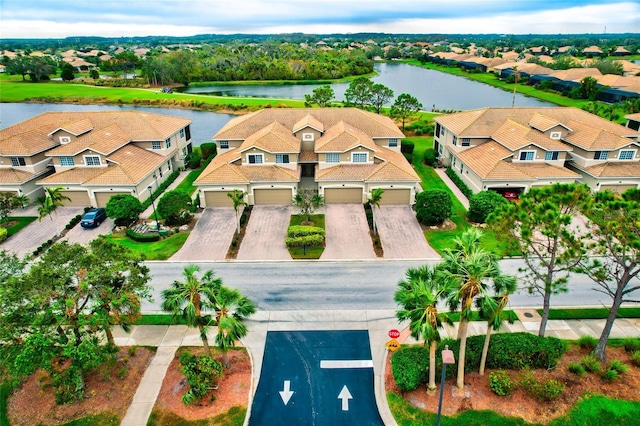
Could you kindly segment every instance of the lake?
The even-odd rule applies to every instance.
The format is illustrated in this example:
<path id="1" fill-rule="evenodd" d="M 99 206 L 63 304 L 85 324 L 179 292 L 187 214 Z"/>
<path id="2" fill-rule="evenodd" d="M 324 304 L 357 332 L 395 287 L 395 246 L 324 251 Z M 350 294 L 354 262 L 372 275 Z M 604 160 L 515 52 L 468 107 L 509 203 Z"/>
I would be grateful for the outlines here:
<path id="1" fill-rule="evenodd" d="M 512 93 L 488 85 L 445 73 L 426 69 L 402 63 L 375 63 L 375 70 L 379 74 L 371 79 L 376 83 L 380 83 L 393 90 L 395 96 L 404 93 L 409 93 L 421 102 L 425 110 L 436 108 L 442 110 L 462 110 L 486 107 L 512 107 Z M 317 84 L 290 84 L 282 85 L 253 84 L 249 85 L 216 85 L 184 88 L 183 93 L 204 94 L 215 96 L 239 96 L 284 99 L 304 99 L 304 94 L 311 94 L 314 89 L 321 86 Z M 538 99 L 516 94 L 515 107 L 525 107 L 556 106 Z M 337 100 L 344 101 L 344 94 L 350 83 L 331 83 Z"/>

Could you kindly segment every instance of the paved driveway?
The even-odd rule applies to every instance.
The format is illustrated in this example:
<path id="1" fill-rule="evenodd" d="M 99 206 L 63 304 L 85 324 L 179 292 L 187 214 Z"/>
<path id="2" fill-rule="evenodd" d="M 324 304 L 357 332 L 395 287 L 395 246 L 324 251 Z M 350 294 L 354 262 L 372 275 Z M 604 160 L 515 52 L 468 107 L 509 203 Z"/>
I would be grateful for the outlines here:
<path id="1" fill-rule="evenodd" d="M 0 248 L 14 253 L 21 257 L 31 253 L 43 243 L 62 232 L 73 217 L 84 212 L 82 207 L 58 207 L 51 217 L 47 216 L 40 221 L 35 221 L 30 224 L 19 232 L 0 244 Z"/>
<path id="2" fill-rule="evenodd" d="M 284 243 L 286 235 L 286 231 L 289 225 L 291 213 L 291 206 L 285 205 L 254 205 L 237 257 L 238 260 L 291 260 L 291 257 Z"/>
<path id="3" fill-rule="evenodd" d="M 89 242 L 101 235 L 110 233 L 114 227 L 114 220 L 108 217 L 99 227 L 83 229 L 78 223 L 75 227 L 68 231 L 64 238 L 71 243 L 77 243 L 83 245 L 88 245 Z"/>
<path id="4" fill-rule="evenodd" d="M 196 261 L 211 260 L 225 260 L 226 255 L 236 230 L 236 216 L 233 207 L 212 207 L 214 208 L 205 208 L 182 248 L 171 257 L 170 260 Z"/>
<path id="5" fill-rule="evenodd" d="M 440 258 L 439 254 L 432 248 L 428 244 L 425 238 L 422 230 L 411 207 L 407 205 L 382 205 L 376 212 L 375 216 L 377 229 L 383 249 L 385 259 L 429 259 Z"/>
<path id="6" fill-rule="evenodd" d="M 372 259 L 376 258 L 363 205 L 361 204 L 326 204 L 325 208 L 326 247 L 321 257 L 324 260 L 351 260 Z"/>

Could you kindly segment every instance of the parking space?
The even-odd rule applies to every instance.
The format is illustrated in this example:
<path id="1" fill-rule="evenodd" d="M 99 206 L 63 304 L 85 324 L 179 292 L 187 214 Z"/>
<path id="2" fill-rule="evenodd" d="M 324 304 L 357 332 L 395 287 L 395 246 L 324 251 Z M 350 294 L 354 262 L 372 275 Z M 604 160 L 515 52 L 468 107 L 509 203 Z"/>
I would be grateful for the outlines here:
<path id="1" fill-rule="evenodd" d="M 79 224 L 67 232 L 67 233 L 63 239 L 68 241 L 71 243 L 77 243 L 85 246 L 91 241 L 101 235 L 111 233 L 115 225 L 113 219 L 107 218 L 100 226 L 93 228 L 82 228 Z"/>
<path id="2" fill-rule="evenodd" d="M 252 210 L 250 218 L 246 228 L 245 235 L 241 244 L 237 257 L 238 260 L 291 260 L 291 257 L 285 245 L 284 241 L 290 220 L 291 212 L 291 206 L 287 205 L 255 205 Z"/>
<path id="3" fill-rule="evenodd" d="M 326 247 L 321 257 L 324 260 L 352 260 L 375 259 L 376 257 L 370 235 L 363 204 L 352 203 L 354 204 L 326 204 L 324 208 L 325 212 Z"/>
<path id="4" fill-rule="evenodd" d="M 407 205 L 382 205 L 376 212 L 375 217 L 377 229 L 383 249 L 385 259 L 432 259 L 440 257 L 438 253 L 427 243 L 422 230 L 411 207 Z"/>
<path id="5" fill-rule="evenodd" d="M 172 260 L 195 261 L 216 260 L 224 260 L 236 230 L 236 217 L 235 210 L 231 207 L 213 207 L 211 208 L 205 208 L 182 248 L 169 259 Z"/>
<path id="6" fill-rule="evenodd" d="M 36 220 L 23 229 L 18 233 L 9 238 L 0 245 L 0 248 L 14 253 L 21 257 L 31 253 L 43 243 L 61 233 L 62 233 L 66 226 L 74 216 L 83 213 L 83 208 L 79 207 L 59 207 L 49 216 L 44 217 L 41 221 Z"/>

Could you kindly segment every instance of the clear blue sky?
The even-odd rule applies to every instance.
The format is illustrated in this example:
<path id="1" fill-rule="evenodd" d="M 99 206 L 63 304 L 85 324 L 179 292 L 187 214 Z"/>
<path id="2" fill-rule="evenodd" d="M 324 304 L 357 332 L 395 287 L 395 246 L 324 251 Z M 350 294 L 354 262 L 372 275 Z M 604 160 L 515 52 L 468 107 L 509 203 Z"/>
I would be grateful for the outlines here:
<path id="1" fill-rule="evenodd" d="M 395 33 L 441 33 L 448 34 L 465 33 L 536 34 L 604 33 L 640 32 L 640 2 L 635 0 L 354 0 L 74 0 L 0 0 L 0 38 L 45 38 L 73 36 L 103 36 L 107 37 L 161 35 L 183 36 L 212 33 L 220 34 L 247 33 L 265 34 L 298 32 L 323 34 L 330 33 L 378 32 Z"/>

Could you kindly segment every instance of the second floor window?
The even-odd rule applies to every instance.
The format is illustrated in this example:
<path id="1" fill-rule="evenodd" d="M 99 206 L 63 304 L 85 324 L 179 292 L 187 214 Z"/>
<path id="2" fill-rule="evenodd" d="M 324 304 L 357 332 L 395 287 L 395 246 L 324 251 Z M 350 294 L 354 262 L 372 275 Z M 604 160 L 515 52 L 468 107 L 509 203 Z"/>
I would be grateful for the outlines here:
<path id="1" fill-rule="evenodd" d="M 398 139 L 396 138 L 391 138 L 390 137 L 388 146 L 391 147 L 397 147 L 398 145 Z"/>
<path id="2" fill-rule="evenodd" d="M 221 149 L 228 149 L 229 147 L 229 142 L 226 140 L 222 140 L 218 142 L 220 143 L 219 144 Z"/>
<path id="3" fill-rule="evenodd" d="M 152 141 L 152 148 L 153 150 L 157 150 L 161 149 L 161 143 L 157 141 Z"/>
<path id="4" fill-rule="evenodd" d="M 558 160 L 559 151 L 547 151 L 545 155 L 545 160 L 549 161 L 554 160 Z"/>
<path id="5" fill-rule="evenodd" d="M 180 138 L 184 138 L 185 134 L 184 129 L 181 129 L 180 132 Z"/>
<path id="6" fill-rule="evenodd" d="M 606 160 L 608 157 L 608 151 L 596 151 L 594 155 L 594 160 Z"/>
<path id="7" fill-rule="evenodd" d="M 339 163 L 340 161 L 340 157 L 339 153 L 327 153 L 326 156 L 326 162 L 329 163 Z"/>
<path id="8" fill-rule="evenodd" d="M 520 158 L 519 156 L 520 161 L 534 161 L 535 151 L 521 151 L 520 154 Z"/>
<path id="9" fill-rule="evenodd" d="M 73 157 L 69 156 L 62 156 L 64 157 L 60 157 L 60 162 L 61 166 L 75 166 Z"/>
<path id="10" fill-rule="evenodd" d="M 276 154 L 276 163 L 289 163 L 289 154 Z"/>
<path id="11" fill-rule="evenodd" d="M 457 146 L 457 136 L 454 135 L 453 138 L 453 145 L 456 146 Z"/>
<path id="12" fill-rule="evenodd" d="M 635 151 L 633 150 L 621 150 L 619 156 L 619 160 L 633 160 L 635 155 Z"/>
<path id="13" fill-rule="evenodd" d="M 169 138 L 165 140 L 166 147 L 167 149 L 171 147 L 171 139 Z"/>
<path id="14" fill-rule="evenodd" d="M 22 157 L 11 157 L 11 162 L 12 166 L 16 167 L 21 166 L 26 166 L 26 163 L 24 158 Z"/>
<path id="15" fill-rule="evenodd" d="M 100 157 L 98 156 L 85 156 L 85 162 L 86 166 L 100 166 L 101 164 Z"/>
<path id="16" fill-rule="evenodd" d="M 352 162 L 357 163 L 366 163 L 368 160 L 368 154 L 366 153 L 353 153 L 352 156 Z"/>
<path id="17" fill-rule="evenodd" d="M 262 164 L 263 162 L 263 155 L 261 154 L 248 154 L 247 159 L 248 157 L 248 163 L 251 164 Z"/>
<path id="18" fill-rule="evenodd" d="M 471 144 L 471 139 L 469 138 L 463 138 L 462 141 L 461 146 L 465 147 L 469 147 Z"/>

